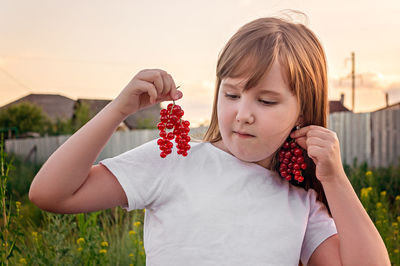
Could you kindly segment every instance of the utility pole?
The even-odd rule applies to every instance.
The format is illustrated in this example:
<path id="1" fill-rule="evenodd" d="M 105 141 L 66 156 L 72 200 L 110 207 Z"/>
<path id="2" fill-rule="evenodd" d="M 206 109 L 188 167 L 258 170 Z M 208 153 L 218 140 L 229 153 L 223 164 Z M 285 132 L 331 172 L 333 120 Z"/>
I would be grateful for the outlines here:
<path id="1" fill-rule="evenodd" d="M 352 80 L 352 112 L 354 112 L 355 98 L 355 54 L 353 51 L 351 54 L 352 66 L 352 70 L 351 74 Z"/>
<path id="2" fill-rule="evenodd" d="M 350 74 L 345 77 L 339 79 L 339 85 L 343 79 L 346 79 L 351 78 L 352 80 L 352 106 L 351 111 L 354 112 L 355 100 L 355 77 L 356 79 L 355 70 L 355 53 L 353 52 L 351 52 L 351 58 L 346 58 L 345 61 L 345 66 L 347 62 L 347 60 L 351 59 L 352 65 L 352 69 Z M 360 77 L 362 83 L 362 77 L 361 75 L 357 75 L 357 77 Z"/>

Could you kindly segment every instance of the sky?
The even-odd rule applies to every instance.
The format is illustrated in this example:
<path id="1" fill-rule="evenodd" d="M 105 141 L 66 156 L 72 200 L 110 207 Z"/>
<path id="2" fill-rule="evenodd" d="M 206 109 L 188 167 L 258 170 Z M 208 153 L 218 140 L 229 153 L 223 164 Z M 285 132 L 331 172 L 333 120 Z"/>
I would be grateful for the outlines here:
<path id="1" fill-rule="evenodd" d="M 176 85 L 180 87 L 184 97 L 177 102 L 185 111 L 184 118 L 193 124 L 206 123 L 210 120 L 215 86 L 215 72 L 218 55 L 231 36 L 243 25 L 257 18 L 271 16 L 290 17 L 293 22 L 303 23 L 316 34 L 324 48 L 327 58 L 329 100 L 339 100 L 341 92 L 345 94 L 344 106 L 352 109 L 351 90 L 351 52 L 355 53 L 356 86 L 354 112 L 370 112 L 385 106 L 385 92 L 389 97 L 389 104 L 400 102 L 400 1 L 396 0 L 352 0 L 321 1 L 313 0 L 237 0 L 167 1 L 155 0 L 151 1 L 125 0 L 112 1 L 98 0 L 77 1 L 73 0 L 0 0 L 0 107 L 31 93 L 59 94 L 75 100 L 79 98 L 94 99 L 114 99 L 131 79 L 142 69 L 163 69 L 172 75 Z M 303 12 L 307 17 L 288 11 L 288 9 Z"/>

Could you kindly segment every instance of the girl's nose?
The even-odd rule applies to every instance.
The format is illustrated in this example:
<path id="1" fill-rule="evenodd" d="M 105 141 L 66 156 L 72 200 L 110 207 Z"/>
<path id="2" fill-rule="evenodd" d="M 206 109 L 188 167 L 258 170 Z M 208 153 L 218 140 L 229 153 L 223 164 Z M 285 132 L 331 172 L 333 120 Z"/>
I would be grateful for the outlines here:
<path id="1" fill-rule="evenodd" d="M 244 101 L 243 101 L 238 104 L 237 114 L 236 117 L 236 121 L 243 124 L 249 124 L 253 123 L 255 119 L 254 116 L 254 115 L 251 109 Z"/>

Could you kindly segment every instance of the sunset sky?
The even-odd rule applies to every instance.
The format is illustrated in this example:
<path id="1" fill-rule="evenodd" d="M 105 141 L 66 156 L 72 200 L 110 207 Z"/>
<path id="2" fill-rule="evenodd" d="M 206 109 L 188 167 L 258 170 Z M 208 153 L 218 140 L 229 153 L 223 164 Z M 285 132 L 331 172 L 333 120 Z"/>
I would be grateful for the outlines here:
<path id="1" fill-rule="evenodd" d="M 385 92 L 389 93 L 389 105 L 400 101 L 400 1 L 345 0 L 327 1 L 305 0 L 265 0 L 213 1 L 209 0 L 197 1 L 145 1 L 127 0 L 110 1 L 18 0 L 0 0 L 0 106 L 32 93 L 42 93 L 59 94 L 75 100 L 79 98 L 114 99 L 136 73 L 143 69 L 160 68 L 171 74 L 176 84 L 181 86 L 184 97 L 178 102 L 185 111 L 185 118 L 194 124 L 210 120 L 215 80 L 215 71 L 218 54 L 231 36 L 244 24 L 260 17 L 290 15 L 295 22 L 302 22 L 315 32 L 324 47 L 327 56 L 330 100 L 339 100 L 341 93 L 345 93 L 345 106 L 351 109 L 351 79 L 345 77 L 351 73 L 351 51 L 355 52 L 356 87 L 355 112 L 369 112 L 385 106 Z M 289 12 L 284 9 L 294 9 L 305 13 L 307 18 Z"/>

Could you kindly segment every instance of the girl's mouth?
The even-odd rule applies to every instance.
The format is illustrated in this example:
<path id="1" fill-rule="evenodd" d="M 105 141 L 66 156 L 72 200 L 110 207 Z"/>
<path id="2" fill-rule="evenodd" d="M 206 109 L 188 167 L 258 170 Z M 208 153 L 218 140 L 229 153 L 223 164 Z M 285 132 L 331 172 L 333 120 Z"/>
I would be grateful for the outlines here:
<path id="1" fill-rule="evenodd" d="M 237 132 L 233 132 L 238 136 L 243 138 L 247 138 L 254 137 L 254 136 L 249 134 Z"/>

